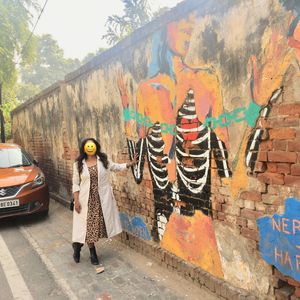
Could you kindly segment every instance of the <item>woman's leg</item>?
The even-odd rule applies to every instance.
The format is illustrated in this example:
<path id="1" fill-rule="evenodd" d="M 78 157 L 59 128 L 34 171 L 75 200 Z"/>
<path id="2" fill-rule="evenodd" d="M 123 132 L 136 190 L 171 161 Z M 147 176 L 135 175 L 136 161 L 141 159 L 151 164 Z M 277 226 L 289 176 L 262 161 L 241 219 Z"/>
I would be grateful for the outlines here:
<path id="1" fill-rule="evenodd" d="M 75 262 L 78 263 L 80 262 L 80 256 L 81 246 L 82 248 L 83 244 L 77 242 L 73 242 L 72 245 L 74 251 L 73 256 Z"/>
<path id="2" fill-rule="evenodd" d="M 98 265 L 99 263 L 98 257 L 97 256 L 96 249 L 94 243 L 88 243 L 88 246 L 90 251 L 90 255 L 91 263 L 94 265 Z"/>

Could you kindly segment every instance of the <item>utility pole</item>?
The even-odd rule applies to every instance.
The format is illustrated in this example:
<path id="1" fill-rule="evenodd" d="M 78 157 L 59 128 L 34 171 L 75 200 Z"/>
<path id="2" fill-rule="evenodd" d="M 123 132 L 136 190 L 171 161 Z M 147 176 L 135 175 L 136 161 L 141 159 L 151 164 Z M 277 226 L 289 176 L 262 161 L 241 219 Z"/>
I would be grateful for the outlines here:
<path id="1" fill-rule="evenodd" d="M 4 121 L 4 117 L 2 107 L 2 82 L 0 82 L 0 119 L 1 135 L 1 142 L 4 143 L 5 143 L 5 134 Z"/>

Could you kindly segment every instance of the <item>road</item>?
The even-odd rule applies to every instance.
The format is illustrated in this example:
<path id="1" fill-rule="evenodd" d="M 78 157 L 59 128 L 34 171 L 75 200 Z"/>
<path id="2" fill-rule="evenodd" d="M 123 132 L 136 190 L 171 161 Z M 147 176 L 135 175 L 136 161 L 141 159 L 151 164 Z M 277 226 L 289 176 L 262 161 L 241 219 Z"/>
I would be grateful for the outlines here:
<path id="1" fill-rule="evenodd" d="M 218 300 L 216 296 L 162 267 L 150 259 L 134 251 L 116 240 L 104 240 L 97 243 L 97 249 L 100 260 L 106 270 L 102 273 L 97 275 L 95 266 L 90 265 L 88 247 L 83 247 L 81 260 L 80 264 L 75 264 L 72 257 L 71 240 L 72 214 L 68 209 L 56 202 L 51 201 L 49 218 L 26 218 L 0 221 L 0 281 L 1 285 L 0 300 L 18 299 L 23 300 L 71 299 L 116 300 L 146 299 L 181 300 L 185 299 L 206 300 Z"/>
<path id="2" fill-rule="evenodd" d="M 63 300 L 68 298 L 64 293 L 59 285 L 55 281 L 51 273 L 42 261 L 41 258 L 21 232 L 19 226 L 9 221 L 8 223 L 0 225 L 0 274 L 1 290 L 0 299 L 6 300 L 15 299 L 29 300 L 34 299 L 52 299 Z"/>

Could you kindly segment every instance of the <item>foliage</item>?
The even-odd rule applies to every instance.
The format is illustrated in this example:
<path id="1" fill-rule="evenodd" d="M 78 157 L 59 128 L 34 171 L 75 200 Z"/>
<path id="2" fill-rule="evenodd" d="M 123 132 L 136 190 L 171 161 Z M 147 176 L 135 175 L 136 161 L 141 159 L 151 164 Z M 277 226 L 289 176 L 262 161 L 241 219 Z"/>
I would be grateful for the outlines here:
<path id="1" fill-rule="evenodd" d="M 28 40 L 30 33 L 29 27 L 31 18 L 30 9 L 37 5 L 35 0 L 9 0 L 11 1 L 4 0 L 0 0 L 0 33 L 1 31 L 0 40 L 0 82 L 3 82 L 4 88 L 12 88 L 16 82 L 17 78 L 16 60 L 23 64 L 30 62 L 34 56 L 34 49 L 35 43 L 34 39 Z M 27 47 L 24 47 L 25 43 Z"/>
<path id="2" fill-rule="evenodd" d="M 20 103 L 19 102 L 16 98 L 15 95 L 14 90 L 4 90 L 3 95 L 3 101 L 4 99 L 2 106 L 1 106 L 3 113 L 5 125 L 5 135 L 8 140 L 11 136 L 11 130 L 10 115 L 11 111 L 17 107 Z"/>
<path id="3" fill-rule="evenodd" d="M 106 24 L 107 28 L 107 32 L 102 38 L 107 40 L 107 42 L 111 45 L 115 44 L 126 36 L 133 32 L 133 31 L 149 22 L 152 18 L 152 13 L 147 0 L 122 0 L 124 7 L 124 16 L 113 15 L 108 17 Z"/>
<path id="4" fill-rule="evenodd" d="M 81 63 L 84 64 L 88 63 L 90 61 L 95 57 L 101 53 L 107 50 L 106 48 L 100 48 L 94 53 L 91 52 L 89 53 L 82 59 Z"/>
<path id="5" fill-rule="evenodd" d="M 25 65 L 33 60 L 35 53 L 35 38 L 29 38 L 31 34 L 30 29 L 30 22 L 32 17 L 31 12 L 33 10 L 37 10 L 39 7 L 37 0 L 0 0 L 0 71 L 0 83 L 2 83 L 2 108 L 6 124 L 5 125 L 6 136 L 10 137 L 10 112 L 18 104 L 15 98 L 15 88 L 18 76 L 17 65 Z"/>
<path id="6" fill-rule="evenodd" d="M 21 75 L 22 83 L 19 88 L 18 98 L 23 101 L 29 96 L 33 96 L 38 91 L 47 88 L 57 81 L 64 79 L 65 74 L 73 71 L 80 66 L 80 61 L 77 59 L 65 59 L 63 50 L 59 46 L 56 40 L 53 39 L 51 35 L 47 34 L 36 37 L 37 43 L 37 55 L 35 60 L 31 64 L 26 66 L 21 69 Z"/>

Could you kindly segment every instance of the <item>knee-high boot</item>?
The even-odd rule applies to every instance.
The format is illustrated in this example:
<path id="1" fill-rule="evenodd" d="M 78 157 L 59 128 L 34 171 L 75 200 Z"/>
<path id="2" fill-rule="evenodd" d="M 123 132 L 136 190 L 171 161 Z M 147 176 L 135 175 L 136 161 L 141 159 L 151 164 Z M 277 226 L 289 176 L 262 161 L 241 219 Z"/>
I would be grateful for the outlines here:
<path id="1" fill-rule="evenodd" d="M 96 265 L 100 264 L 99 263 L 99 261 L 97 255 L 95 246 L 91 248 L 89 248 L 90 252 L 90 254 L 91 264 Z"/>
<path id="2" fill-rule="evenodd" d="M 72 243 L 73 251 L 74 249 L 73 257 L 75 262 L 78 263 L 80 262 L 80 252 L 83 245 L 83 244 L 77 242 L 73 242 L 75 243 Z"/>

